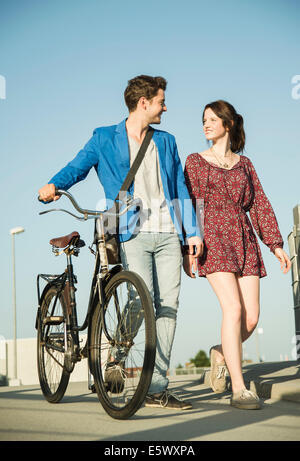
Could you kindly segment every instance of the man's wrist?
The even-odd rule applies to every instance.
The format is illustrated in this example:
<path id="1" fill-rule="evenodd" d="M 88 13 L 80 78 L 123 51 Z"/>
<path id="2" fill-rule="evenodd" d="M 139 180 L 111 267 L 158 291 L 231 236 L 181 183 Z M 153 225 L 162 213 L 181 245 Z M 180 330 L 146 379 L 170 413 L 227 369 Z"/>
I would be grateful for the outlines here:
<path id="1" fill-rule="evenodd" d="M 182 256 L 190 255 L 189 254 L 189 245 L 182 245 L 181 248 Z"/>

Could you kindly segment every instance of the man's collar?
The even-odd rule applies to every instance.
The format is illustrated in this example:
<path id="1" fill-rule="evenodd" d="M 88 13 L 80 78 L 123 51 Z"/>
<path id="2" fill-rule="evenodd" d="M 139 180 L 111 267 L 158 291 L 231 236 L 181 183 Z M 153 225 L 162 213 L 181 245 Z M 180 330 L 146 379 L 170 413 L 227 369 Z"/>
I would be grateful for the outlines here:
<path id="1" fill-rule="evenodd" d="M 126 124 L 127 118 L 126 118 L 120 122 L 116 127 L 116 132 L 120 133 L 124 135 L 126 134 L 127 136 L 126 129 Z M 158 135 L 160 133 L 159 130 L 154 129 L 156 128 L 151 127 L 154 131 L 155 132 L 154 134 Z"/>
<path id="2" fill-rule="evenodd" d="M 123 132 L 124 134 L 124 130 L 126 133 L 126 127 L 125 125 L 127 118 L 123 120 L 117 125 L 116 130 L 117 132 L 121 133 Z"/>

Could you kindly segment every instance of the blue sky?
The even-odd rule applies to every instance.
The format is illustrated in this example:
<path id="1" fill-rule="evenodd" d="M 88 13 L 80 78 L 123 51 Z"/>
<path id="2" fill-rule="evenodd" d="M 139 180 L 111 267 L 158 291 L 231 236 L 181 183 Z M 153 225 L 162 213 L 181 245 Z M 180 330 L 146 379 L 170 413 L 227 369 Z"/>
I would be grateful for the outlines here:
<path id="1" fill-rule="evenodd" d="M 175 134 L 183 166 L 188 154 L 206 149 L 206 145 L 201 126 L 201 115 L 205 103 L 221 98 L 230 101 L 244 117 L 247 140 L 245 153 L 253 162 L 277 216 L 287 249 L 287 237 L 293 226 L 293 207 L 300 202 L 298 182 L 300 133 L 299 126 L 300 100 L 292 97 L 292 77 L 300 74 L 299 2 L 295 0 L 235 0 L 207 2 L 201 1 L 153 0 L 151 4 L 139 1 L 69 0 L 36 1 L 30 0 L 0 0 L 0 74 L 6 79 L 6 99 L 0 99 L 1 211 L 1 311 L 0 336 L 12 338 L 12 273 L 10 228 L 21 225 L 27 230 L 16 237 L 18 338 L 35 336 L 34 323 L 37 303 L 35 281 L 37 273 L 63 271 L 65 260 L 51 255 L 50 238 L 78 230 L 88 245 L 92 239 L 92 224 L 75 222 L 71 217 L 62 214 L 38 216 L 38 212 L 45 208 L 36 201 L 37 190 L 44 184 L 77 153 L 90 137 L 95 127 L 117 123 L 128 115 L 122 94 L 129 79 L 138 74 L 163 75 L 168 81 L 166 100 L 168 111 L 164 115 L 161 128 Z M 177 331 L 173 352 L 172 364 L 183 363 L 202 349 L 208 351 L 211 345 L 220 342 L 221 311 L 206 279 L 191 280 L 183 275 Z M 294 321 L 291 274 L 283 275 L 275 258 L 262 243 L 262 252 L 269 276 L 261 281 L 261 314 L 260 325 L 265 333 L 260 338 L 260 350 L 267 360 L 279 360 L 281 354 L 291 358 Z M 83 319 L 88 298 L 89 274 L 92 270 L 93 258 L 86 247 L 74 262 L 81 285 L 78 291 L 79 317 Z M 91 171 L 87 180 L 73 187 L 71 191 L 83 207 L 93 208 L 103 193 L 95 173 Z M 254 335 L 245 345 L 248 358 L 256 359 L 256 343 Z"/>

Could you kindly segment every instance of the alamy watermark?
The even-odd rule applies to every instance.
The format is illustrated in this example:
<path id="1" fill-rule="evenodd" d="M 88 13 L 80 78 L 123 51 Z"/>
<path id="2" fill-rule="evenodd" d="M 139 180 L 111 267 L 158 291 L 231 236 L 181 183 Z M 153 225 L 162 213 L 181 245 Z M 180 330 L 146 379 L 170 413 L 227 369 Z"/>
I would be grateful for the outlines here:
<path id="1" fill-rule="evenodd" d="M 0 75 L 0 99 L 6 99 L 6 80 L 4 76 L 2 75 Z"/>
<path id="2" fill-rule="evenodd" d="M 300 75 L 294 75 L 291 80 L 291 84 L 294 85 L 292 89 L 291 95 L 294 100 L 296 100 L 300 99 Z"/>
<path id="3" fill-rule="evenodd" d="M 147 232 L 158 232 L 170 227 L 170 217 L 178 233 L 183 234 L 188 233 L 191 235 L 199 235 L 203 240 L 204 234 L 204 203 L 203 199 L 197 199 L 194 207 L 191 199 L 183 199 L 185 200 L 176 199 L 169 201 L 166 199 L 163 203 L 157 199 L 151 199 L 149 203 L 145 203 L 142 199 L 135 199 L 136 205 L 132 206 L 129 212 L 121 216 L 119 221 L 116 216 L 116 205 L 113 200 L 105 199 L 101 199 L 97 204 L 97 209 L 102 211 L 105 203 L 107 212 L 105 219 L 104 231 L 109 234 L 115 234 L 118 228 L 119 234 L 127 234 L 130 228 L 130 233 L 135 235 L 146 228 Z M 128 197 L 125 191 L 120 198 L 120 209 L 119 211 L 122 215 L 122 210 L 127 202 Z"/>

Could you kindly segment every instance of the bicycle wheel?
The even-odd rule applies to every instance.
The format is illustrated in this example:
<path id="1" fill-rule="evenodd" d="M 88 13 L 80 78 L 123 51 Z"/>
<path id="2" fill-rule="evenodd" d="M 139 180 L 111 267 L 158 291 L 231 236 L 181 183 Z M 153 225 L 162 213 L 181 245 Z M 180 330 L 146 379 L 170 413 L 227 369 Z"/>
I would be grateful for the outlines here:
<path id="1" fill-rule="evenodd" d="M 70 373 L 65 366 L 65 341 L 66 333 L 65 318 L 66 308 L 63 297 L 58 288 L 54 286 L 49 285 L 49 287 L 44 293 L 41 304 L 41 313 L 38 326 L 37 347 L 37 355 L 38 373 L 41 389 L 46 399 L 51 403 L 58 403 L 63 397 L 69 382 Z"/>
<path id="2" fill-rule="evenodd" d="M 150 294 L 143 280 L 135 272 L 123 271 L 114 276 L 108 283 L 104 290 L 105 300 L 103 309 L 98 305 L 94 311 L 91 323 L 89 346 L 91 371 L 94 377 L 96 391 L 103 407 L 110 416 L 117 419 L 126 419 L 133 415 L 143 403 L 151 381 L 155 361 L 156 343 L 156 332 L 153 306 Z"/>

